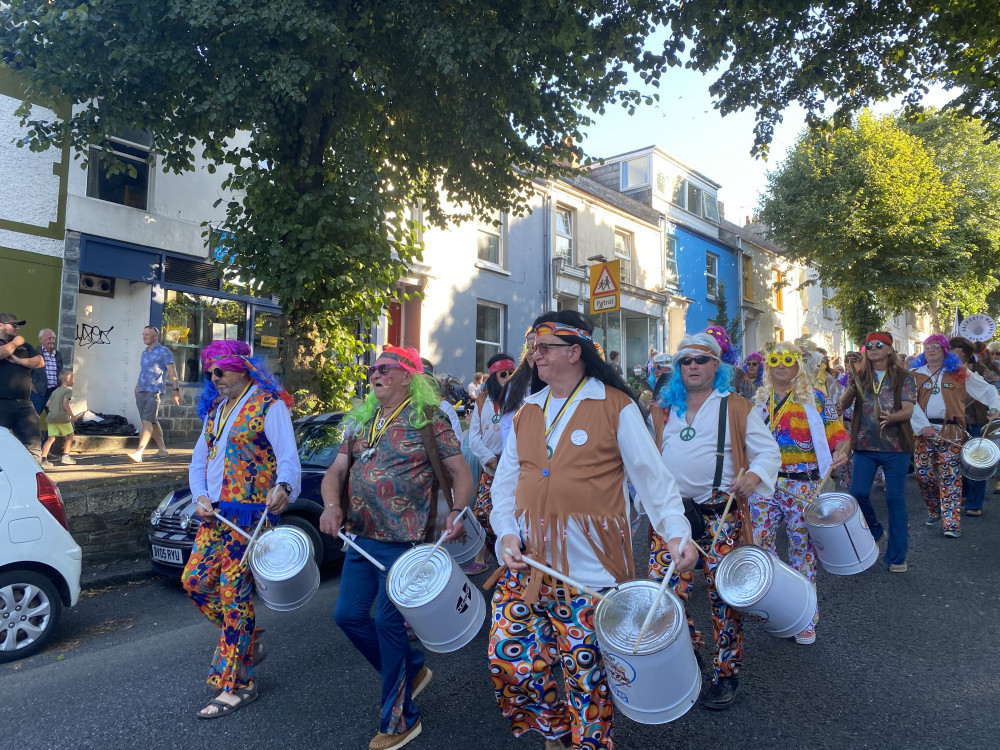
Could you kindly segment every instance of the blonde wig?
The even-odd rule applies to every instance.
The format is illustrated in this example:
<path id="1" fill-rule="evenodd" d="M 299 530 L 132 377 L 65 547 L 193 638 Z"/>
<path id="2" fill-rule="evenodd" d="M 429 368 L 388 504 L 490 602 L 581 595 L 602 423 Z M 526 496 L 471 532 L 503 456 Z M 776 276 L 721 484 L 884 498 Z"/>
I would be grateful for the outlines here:
<path id="1" fill-rule="evenodd" d="M 776 344 L 770 343 L 766 346 L 764 352 L 763 383 L 755 395 L 754 402 L 758 406 L 763 404 L 773 395 L 773 386 L 770 375 L 771 369 L 767 362 L 770 353 L 781 353 L 785 351 L 799 356 L 798 370 L 790 385 L 791 401 L 804 405 L 816 405 L 814 390 L 807 361 L 808 353 L 795 343 L 784 341 Z"/>

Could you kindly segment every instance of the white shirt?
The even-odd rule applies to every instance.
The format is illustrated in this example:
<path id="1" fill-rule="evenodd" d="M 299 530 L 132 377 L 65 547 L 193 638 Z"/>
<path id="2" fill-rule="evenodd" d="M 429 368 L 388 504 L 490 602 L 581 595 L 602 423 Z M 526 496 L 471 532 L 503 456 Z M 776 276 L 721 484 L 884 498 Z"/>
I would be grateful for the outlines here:
<path id="1" fill-rule="evenodd" d="M 720 401 L 724 394 L 714 389 L 699 410 L 690 426 L 695 430 L 694 437 L 688 441 L 681 440 L 680 434 L 688 425 L 685 417 L 672 413 L 664 428 L 662 446 L 663 461 L 677 482 L 682 497 L 688 497 L 699 503 L 710 502 L 715 473 Z M 773 436 L 763 421 L 757 409 L 752 409 L 747 417 L 746 436 L 746 451 L 750 464 L 748 470 L 762 479 L 755 491 L 763 497 L 772 497 L 781 463 L 780 451 Z M 733 482 L 735 474 L 732 457 L 731 430 L 727 428 L 724 445 L 724 462 L 720 488 L 726 490 Z"/>
<path id="2" fill-rule="evenodd" d="M 461 449 L 463 448 L 463 429 L 460 420 L 456 411 L 452 405 L 447 400 L 443 400 L 440 404 L 440 408 L 448 417 Z"/>
<path id="3" fill-rule="evenodd" d="M 482 465 L 484 470 L 490 473 L 485 464 L 493 458 L 499 457 L 503 449 L 502 431 L 499 416 L 494 422 L 494 417 L 497 413 L 496 407 L 490 398 L 486 398 L 481 408 L 476 409 L 470 422 L 469 435 L 470 448 Z"/>
<path id="4" fill-rule="evenodd" d="M 918 391 L 918 396 L 923 388 L 932 391 L 924 411 L 928 419 L 944 419 L 946 415 L 946 408 L 940 383 L 945 373 L 943 369 L 933 378 L 929 366 L 925 365 L 912 371 L 931 377 L 930 381 L 925 383 Z M 967 369 L 967 377 L 965 384 L 967 394 L 979 402 L 984 404 L 991 410 L 1000 410 L 1000 393 L 977 373 Z M 911 419 L 911 426 L 915 432 L 927 425 L 919 420 Z M 940 391 L 935 394 L 932 389 L 936 384 Z M 939 431 L 943 425 L 930 425 Z"/>
<path id="5" fill-rule="evenodd" d="M 247 401 L 258 388 L 255 384 L 240 400 L 224 426 L 218 440 L 219 449 L 214 459 L 209 459 L 204 425 L 199 439 L 195 445 L 189 470 L 189 484 L 193 497 L 208 496 L 213 503 L 220 501 L 225 467 L 225 451 L 231 426 Z M 264 432 L 275 453 L 277 469 L 275 483 L 286 482 L 293 488 L 288 501 L 293 502 L 298 497 L 301 487 L 301 466 L 295 441 L 294 430 L 288 408 L 281 400 L 277 400 L 267 410 L 264 422 Z M 215 424 L 220 422 L 223 403 L 216 407 Z"/>
<path id="6" fill-rule="evenodd" d="M 646 428 L 638 407 L 631 402 L 620 412 L 617 439 L 621 459 L 628 477 L 643 497 L 652 499 L 643 504 L 656 531 L 666 540 L 690 533 L 690 526 L 683 515 L 683 503 L 673 478 L 659 459 L 654 442 Z M 502 537 L 509 534 L 517 535 L 524 542 L 529 537 L 525 515 L 518 516 L 514 495 L 519 476 L 519 463 L 516 432 L 512 431 L 503 450 L 491 490 L 493 507 L 489 522 L 498 538 L 496 548 L 497 558 L 502 559 Z M 567 558 L 572 577 L 582 583 L 597 588 L 615 586 L 614 576 L 598 561 L 585 534 L 573 519 L 569 519 L 566 532 Z M 564 432 L 580 402 L 586 399 L 604 400 L 606 387 L 601 381 L 591 378 L 584 385 L 549 435 L 548 442 L 557 451 Z M 547 387 L 525 399 L 544 408 L 549 391 Z M 551 400 L 545 418 L 550 425 L 564 401 Z M 623 481 L 621 492 L 628 508 L 627 483 Z M 551 550 L 546 548 L 545 557 L 551 566 Z M 599 538 L 592 541 L 600 547 Z"/>

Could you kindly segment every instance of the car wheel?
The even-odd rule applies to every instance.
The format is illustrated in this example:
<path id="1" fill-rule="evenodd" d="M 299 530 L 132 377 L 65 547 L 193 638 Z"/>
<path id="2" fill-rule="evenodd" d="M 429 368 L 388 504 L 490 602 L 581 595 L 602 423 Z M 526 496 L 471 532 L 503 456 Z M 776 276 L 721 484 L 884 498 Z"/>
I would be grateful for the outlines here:
<path id="1" fill-rule="evenodd" d="M 285 515 L 282 520 L 282 525 L 293 526 L 303 531 L 310 540 L 314 552 L 314 556 L 317 566 L 321 567 L 324 561 L 324 546 L 322 538 L 318 529 L 306 518 L 296 515 Z"/>
<path id="2" fill-rule="evenodd" d="M 14 570 L 0 574 L 0 663 L 24 658 L 40 650 L 48 641 L 60 618 L 62 603 L 55 585 L 49 578 L 35 572 Z"/>

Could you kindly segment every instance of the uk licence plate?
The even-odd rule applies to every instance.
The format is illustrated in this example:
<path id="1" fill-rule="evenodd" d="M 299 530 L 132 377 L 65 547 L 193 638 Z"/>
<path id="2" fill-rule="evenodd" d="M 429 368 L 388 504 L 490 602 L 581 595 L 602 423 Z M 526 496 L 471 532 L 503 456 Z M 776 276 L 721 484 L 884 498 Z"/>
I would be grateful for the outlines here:
<path id="1" fill-rule="evenodd" d="M 151 546 L 153 559 L 160 561 L 179 565 L 183 564 L 183 558 L 182 551 L 176 548 L 164 547 L 156 545 Z"/>

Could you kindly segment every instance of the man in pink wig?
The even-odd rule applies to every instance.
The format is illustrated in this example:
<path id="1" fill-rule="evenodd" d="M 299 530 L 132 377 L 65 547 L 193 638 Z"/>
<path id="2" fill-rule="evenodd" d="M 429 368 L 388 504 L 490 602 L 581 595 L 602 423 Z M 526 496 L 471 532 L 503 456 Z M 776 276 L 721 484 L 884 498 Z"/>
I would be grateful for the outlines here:
<path id="1" fill-rule="evenodd" d="M 197 502 L 196 514 L 203 520 L 182 576 L 183 586 L 200 611 L 222 631 L 209 672 L 207 683 L 221 692 L 197 715 L 201 720 L 223 717 L 255 700 L 258 692 L 253 679 L 253 665 L 263 657 L 258 631 L 255 627 L 252 579 L 243 561 L 248 539 L 215 517 L 216 512 L 249 534 L 265 512 L 273 522 L 299 493 L 301 471 L 289 409 L 293 401 L 263 366 L 250 358 L 250 347 L 242 341 L 216 340 L 202 351 L 201 360 L 207 380 L 198 413 L 206 420 L 189 468 L 189 487 Z"/>

